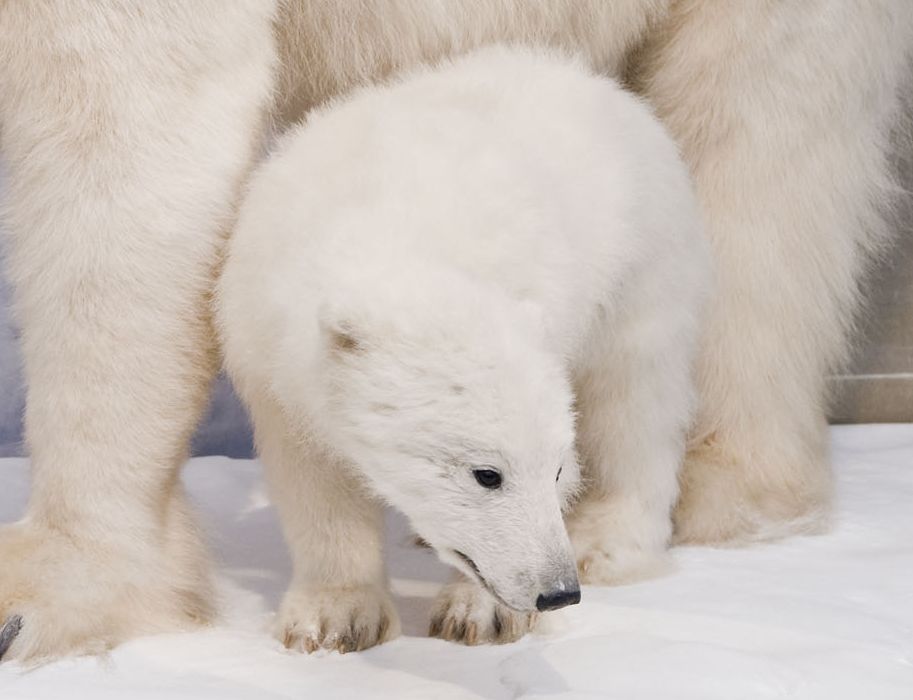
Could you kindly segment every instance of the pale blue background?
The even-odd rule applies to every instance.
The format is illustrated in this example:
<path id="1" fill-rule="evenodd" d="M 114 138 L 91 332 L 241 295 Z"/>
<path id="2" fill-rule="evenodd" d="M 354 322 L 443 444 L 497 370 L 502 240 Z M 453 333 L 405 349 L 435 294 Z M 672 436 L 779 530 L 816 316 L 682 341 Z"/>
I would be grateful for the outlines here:
<path id="1" fill-rule="evenodd" d="M 0 267 L 0 456 L 22 455 L 21 420 L 24 400 L 16 333 L 9 315 L 10 291 Z M 250 456 L 251 452 L 251 434 L 245 414 L 225 378 L 220 378 L 214 388 L 209 415 L 198 431 L 193 444 L 194 454 L 221 454 L 236 457 Z M 3 191 L 3 172 L 0 164 L 0 198 Z M 0 230 L 0 241 L 4 240 Z"/>

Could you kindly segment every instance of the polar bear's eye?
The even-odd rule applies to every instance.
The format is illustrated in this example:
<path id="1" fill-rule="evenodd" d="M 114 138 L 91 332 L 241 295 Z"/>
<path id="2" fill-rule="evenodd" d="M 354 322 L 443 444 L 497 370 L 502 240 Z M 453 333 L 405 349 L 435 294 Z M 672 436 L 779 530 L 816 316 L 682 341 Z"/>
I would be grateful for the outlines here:
<path id="1" fill-rule="evenodd" d="M 502 483 L 502 478 L 500 473 L 492 469 L 482 468 L 478 469 L 474 469 L 473 474 L 477 482 L 486 489 L 499 489 Z"/>
<path id="2" fill-rule="evenodd" d="M 559 467 L 559 469 L 556 476 L 556 482 L 558 482 L 560 478 L 563 468 L 564 467 Z"/>

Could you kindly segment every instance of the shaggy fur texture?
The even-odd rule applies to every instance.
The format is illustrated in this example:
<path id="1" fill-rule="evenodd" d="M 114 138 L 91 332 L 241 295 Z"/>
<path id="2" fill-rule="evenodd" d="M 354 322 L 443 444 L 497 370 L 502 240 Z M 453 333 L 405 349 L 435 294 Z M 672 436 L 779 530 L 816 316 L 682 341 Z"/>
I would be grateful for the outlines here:
<path id="1" fill-rule="evenodd" d="M 676 514 L 676 536 L 683 541 L 743 541 L 821 527 L 830 497 L 824 417 L 824 376 L 845 356 L 861 276 L 871 253 L 887 243 L 879 212 L 892 193 L 886 154 L 913 43 L 913 13 L 907 0 L 615 0 L 473 0 L 231 1 L 3 0 L 0 4 L 0 129 L 9 178 L 7 267 L 15 286 L 28 386 L 27 430 L 35 484 L 26 520 L 0 534 L 0 618 L 20 612 L 24 627 L 7 656 L 30 659 L 105 647 L 131 635 L 207 617 L 209 596 L 203 556 L 177 490 L 177 472 L 215 365 L 208 302 L 222 240 L 230 228 L 241 185 L 256 155 L 265 113 L 277 129 L 327 98 L 423 60 L 435 60 L 499 38 L 576 49 L 598 69 L 629 80 L 646 95 L 679 142 L 696 181 L 721 283 L 699 366 L 700 420 L 683 473 L 684 492 Z"/>
<path id="2" fill-rule="evenodd" d="M 447 595 L 437 614 L 444 636 L 448 618 L 475 643 L 501 637 L 504 629 L 523 631 L 539 597 L 577 589 L 576 565 L 561 515 L 578 482 L 574 422 L 589 487 L 571 523 L 575 549 L 586 581 L 608 583 L 642 577 L 663 567 L 692 397 L 690 373 L 709 276 L 709 256 L 686 170 L 672 141 L 642 103 L 607 80 L 557 56 L 501 48 L 484 50 L 433 71 L 420 71 L 387 88 L 365 88 L 351 99 L 310 115 L 306 125 L 293 131 L 252 179 L 219 286 L 219 315 L 228 369 L 249 406 L 295 560 L 296 579 L 279 621 L 283 638 L 298 633 L 305 648 L 381 640 L 391 611 L 381 564 L 380 519 L 368 494 L 376 494 L 406 513 L 420 537 L 477 584 L 463 595 L 480 601 L 473 606 Z M 504 482 L 497 490 L 484 489 L 472 475 L 479 468 L 498 471 Z M 487 617 L 468 624 L 469 608 L 489 608 Z M 363 633 L 352 628 L 361 619 L 376 626 Z"/>

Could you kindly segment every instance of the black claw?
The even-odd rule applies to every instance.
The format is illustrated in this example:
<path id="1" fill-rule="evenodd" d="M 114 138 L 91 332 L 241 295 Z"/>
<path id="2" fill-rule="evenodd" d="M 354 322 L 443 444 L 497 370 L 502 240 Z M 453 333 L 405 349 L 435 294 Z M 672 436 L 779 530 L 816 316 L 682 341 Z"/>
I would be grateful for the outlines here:
<path id="1" fill-rule="evenodd" d="M 0 661 L 2 659 L 22 629 L 22 617 L 19 615 L 13 615 L 7 619 L 0 631 Z"/>
<path id="2" fill-rule="evenodd" d="M 501 617 L 497 608 L 494 611 L 492 623 L 494 631 L 494 635 L 497 639 L 500 637 L 503 629 L 503 623 Z"/>
<path id="3" fill-rule="evenodd" d="M 353 652 L 358 650 L 358 644 L 356 634 L 353 630 L 349 630 L 340 638 L 339 638 L 336 644 L 336 649 L 342 654 Z"/>
<path id="4" fill-rule="evenodd" d="M 454 639 L 461 642 L 465 641 L 467 633 L 467 623 L 464 621 L 460 621 L 456 627 Z"/>

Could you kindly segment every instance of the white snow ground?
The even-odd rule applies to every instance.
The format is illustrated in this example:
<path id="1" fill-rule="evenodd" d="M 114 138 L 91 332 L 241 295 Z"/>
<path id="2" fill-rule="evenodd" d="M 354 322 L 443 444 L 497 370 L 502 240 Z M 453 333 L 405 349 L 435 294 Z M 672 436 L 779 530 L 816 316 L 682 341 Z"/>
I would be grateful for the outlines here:
<path id="1" fill-rule="evenodd" d="M 833 533 L 747 549 L 678 549 L 678 572 L 653 582 L 610 589 L 585 588 L 582 604 L 556 614 L 551 631 L 508 646 L 467 648 L 424 637 L 431 595 L 448 573 L 430 554 L 412 547 L 402 522 L 391 516 L 390 566 L 405 633 L 400 639 L 364 653 L 307 657 L 286 652 L 266 632 L 290 568 L 272 510 L 265 501 L 257 463 L 216 458 L 194 459 L 184 476 L 210 527 L 220 556 L 225 621 L 198 633 L 165 635 L 134 640 L 102 658 L 71 659 L 28 671 L 8 664 L 0 668 L 0 700 L 191 698 L 195 700 L 377 698 L 582 698 L 740 700 L 760 698 L 893 699 L 913 700 L 913 425 L 839 427 L 832 431 L 838 480 L 838 508 Z M 0 460 L 0 521 L 11 521 L 22 512 L 26 490 L 26 466 L 24 460 Z"/>

